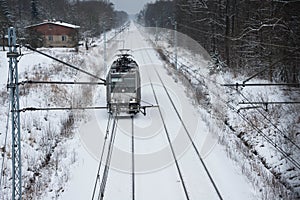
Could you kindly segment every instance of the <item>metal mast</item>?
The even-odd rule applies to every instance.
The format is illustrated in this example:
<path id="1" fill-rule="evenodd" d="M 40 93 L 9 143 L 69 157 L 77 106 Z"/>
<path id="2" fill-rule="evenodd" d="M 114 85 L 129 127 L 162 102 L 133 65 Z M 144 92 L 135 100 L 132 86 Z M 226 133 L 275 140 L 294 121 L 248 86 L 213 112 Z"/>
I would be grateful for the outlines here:
<path id="1" fill-rule="evenodd" d="M 11 105 L 11 109 L 12 115 L 11 114 L 12 128 L 12 182 L 13 180 L 12 187 L 12 200 L 22 200 L 22 179 L 21 174 L 22 176 L 21 169 L 21 152 L 20 129 L 20 123 L 19 102 L 19 98 L 18 75 L 18 62 L 17 58 L 19 57 L 19 53 L 17 52 L 16 37 L 15 29 L 11 27 L 8 30 L 8 40 L 9 52 L 6 54 L 9 59 L 9 82 L 8 87 L 10 90 Z"/>

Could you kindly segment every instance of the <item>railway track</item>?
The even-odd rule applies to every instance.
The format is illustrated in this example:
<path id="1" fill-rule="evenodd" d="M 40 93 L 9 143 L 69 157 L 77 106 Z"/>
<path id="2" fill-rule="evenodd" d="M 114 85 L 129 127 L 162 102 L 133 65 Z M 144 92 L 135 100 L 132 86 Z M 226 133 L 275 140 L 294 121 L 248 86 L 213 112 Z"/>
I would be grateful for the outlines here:
<path id="1" fill-rule="evenodd" d="M 114 142 L 116 137 L 116 133 L 117 129 L 118 119 L 117 115 L 111 115 L 110 113 L 109 118 L 107 123 L 106 134 L 104 140 L 103 148 L 102 148 L 100 160 L 99 162 L 97 174 L 92 196 L 92 200 L 103 200 L 106 187 L 106 185 L 109 173 L 111 160 L 114 146 Z M 106 150 L 106 159 L 105 162 L 104 169 L 101 168 L 103 160 L 105 153 Z M 106 145 L 108 137 L 110 137 L 109 139 L 109 143 L 107 149 L 106 149 Z M 102 172 L 102 177 L 101 175 Z"/>
<path id="2" fill-rule="evenodd" d="M 132 174 L 131 172 L 132 178 L 132 200 L 135 200 L 135 145 L 134 140 L 135 140 L 134 136 L 135 138 L 134 131 L 134 118 L 135 117 L 131 116 L 132 135 L 131 136 L 131 151 L 132 159 L 131 157 L 132 165 Z"/>
<path id="3" fill-rule="evenodd" d="M 154 66 L 150 67 L 144 67 L 144 71 L 149 81 L 152 95 L 156 104 L 160 106 L 160 100 L 161 96 L 158 96 L 158 92 L 162 93 L 163 90 L 166 102 L 167 100 L 170 108 L 173 110 L 174 114 L 173 118 L 176 117 L 191 145 L 191 148 L 193 152 L 193 163 L 197 163 L 197 170 L 202 171 L 207 177 L 213 189 L 209 189 L 216 194 L 207 196 L 214 196 L 214 199 L 223 199 L 223 198 L 214 178 L 211 174 L 208 167 L 201 156 L 199 149 L 192 136 L 179 109 L 176 105 L 158 70 Z M 100 159 L 93 192 L 92 200 L 103 200 L 108 195 L 105 195 L 107 181 L 109 177 L 110 165 L 113 154 L 114 144 L 116 137 L 118 137 L 118 116 L 109 115 L 109 118 L 107 122 L 106 134 Z M 187 172 L 187 165 L 177 151 L 177 146 L 173 144 L 174 133 L 169 123 L 169 119 L 167 119 L 163 112 L 162 107 L 158 107 L 157 109 L 160 120 L 163 127 L 162 132 L 165 136 L 170 152 L 174 166 L 174 170 L 176 178 L 178 178 L 177 185 L 179 193 L 181 187 L 183 198 L 188 200 L 199 199 L 192 195 L 195 191 L 195 187 L 193 188 L 189 182 L 190 180 L 190 172 Z M 128 183 L 129 195 L 123 199 L 130 199 L 135 200 L 137 191 L 136 188 L 137 185 L 136 180 L 136 162 L 135 136 L 136 138 L 134 118 L 133 115 L 128 123 L 131 124 L 129 140 L 130 140 L 130 148 L 128 149 L 131 155 L 131 171 L 127 171 L 131 178 L 129 179 L 132 184 Z M 150 50 L 141 50 L 141 56 L 144 62 L 149 64 L 154 63 L 149 53 Z M 158 91 L 156 83 L 162 85 L 162 90 Z M 192 170 L 197 175 L 199 171 Z M 201 185 L 203 181 L 199 180 L 200 184 Z M 208 184 L 207 180 L 204 184 Z M 155 84 L 153 83 L 155 78 Z"/>
<path id="4" fill-rule="evenodd" d="M 151 68 L 155 73 L 158 78 L 159 82 L 162 86 L 165 93 L 181 124 L 192 146 L 192 148 L 203 168 L 206 174 L 218 197 L 218 199 L 223 200 L 223 198 L 219 189 L 216 183 L 203 159 L 200 154 L 200 152 L 193 139 L 184 121 L 169 92 L 167 88 L 158 71 L 155 67 L 151 67 Z M 176 166 L 177 169 L 180 175 L 183 188 L 184 188 L 184 192 L 186 196 L 186 199 L 190 199 L 190 198 L 187 191 L 187 184 L 184 182 L 178 161 L 174 152 L 174 149 L 170 140 L 169 134 L 167 134 L 168 141 L 171 149 L 172 149 L 174 159 Z M 157 105 L 160 105 L 159 104 L 152 81 L 149 75 L 149 71 L 150 69 L 146 68 L 147 74 L 155 99 Z M 149 54 L 148 49 L 145 49 L 144 51 L 149 62 L 150 63 L 154 63 L 152 60 L 151 56 Z M 161 120 L 163 121 L 165 131 L 168 132 L 167 129 L 166 124 L 165 124 L 163 115 L 161 113 L 161 109 L 159 108 Z M 142 57 L 145 59 L 145 56 Z"/>
<path id="5" fill-rule="evenodd" d="M 117 114 L 113 115 L 114 114 L 109 114 L 107 123 L 106 132 L 104 140 L 100 158 L 95 182 L 92 196 L 92 200 L 101 200 L 105 199 L 105 191 L 109 174 L 111 167 L 111 162 L 113 154 L 113 150 L 115 145 L 115 141 L 118 134 L 118 120 L 122 120 Z M 131 200 L 135 200 L 135 154 L 135 144 L 134 139 L 135 141 L 134 128 L 134 116 L 130 116 L 131 122 L 131 134 L 130 138 L 131 142 L 131 174 L 130 172 L 131 178 Z M 104 161 L 105 158 L 105 163 Z"/>

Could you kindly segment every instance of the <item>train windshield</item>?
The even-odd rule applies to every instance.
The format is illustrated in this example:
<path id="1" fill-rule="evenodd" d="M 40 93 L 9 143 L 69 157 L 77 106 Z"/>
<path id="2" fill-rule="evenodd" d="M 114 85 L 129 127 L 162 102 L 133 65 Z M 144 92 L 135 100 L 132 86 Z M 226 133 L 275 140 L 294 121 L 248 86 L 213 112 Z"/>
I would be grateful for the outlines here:
<path id="1" fill-rule="evenodd" d="M 112 77 L 111 80 L 111 91 L 114 93 L 132 93 L 136 92 L 136 81 L 135 76 L 129 77 L 131 76 L 125 76 L 123 77 Z"/>

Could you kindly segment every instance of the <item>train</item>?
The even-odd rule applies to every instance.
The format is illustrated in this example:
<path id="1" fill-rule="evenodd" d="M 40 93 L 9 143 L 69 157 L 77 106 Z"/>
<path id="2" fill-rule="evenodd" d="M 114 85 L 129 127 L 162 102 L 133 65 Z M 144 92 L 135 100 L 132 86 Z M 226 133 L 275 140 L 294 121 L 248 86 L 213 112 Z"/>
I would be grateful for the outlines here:
<path id="1" fill-rule="evenodd" d="M 137 63 L 129 52 L 130 50 L 126 49 L 122 49 L 120 54 L 117 55 L 117 59 L 113 61 L 113 62 L 108 72 L 106 77 L 107 107 L 109 113 L 114 114 L 126 113 L 130 115 L 135 115 L 140 111 L 141 107 L 140 102 L 141 104 L 141 81 L 139 67 Z"/>

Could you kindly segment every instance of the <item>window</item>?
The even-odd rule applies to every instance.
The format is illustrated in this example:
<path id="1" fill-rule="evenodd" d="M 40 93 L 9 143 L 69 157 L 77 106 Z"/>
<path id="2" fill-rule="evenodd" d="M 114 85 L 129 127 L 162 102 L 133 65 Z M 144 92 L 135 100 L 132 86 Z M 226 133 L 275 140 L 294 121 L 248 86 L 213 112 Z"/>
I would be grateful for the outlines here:
<path id="1" fill-rule="evenodd" d="M 64 35 L 62 35 L 62 41 L 66 41 L 67 39 L 68 38 Z"/>
<path id="2" fill-rule="evenodd" d="M 51 35 L 49 35 L 48 38 L 49 41 L 53 41 L 53 36 Z"/>

